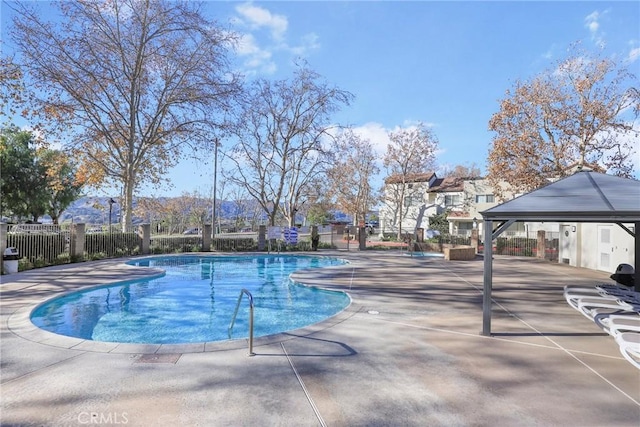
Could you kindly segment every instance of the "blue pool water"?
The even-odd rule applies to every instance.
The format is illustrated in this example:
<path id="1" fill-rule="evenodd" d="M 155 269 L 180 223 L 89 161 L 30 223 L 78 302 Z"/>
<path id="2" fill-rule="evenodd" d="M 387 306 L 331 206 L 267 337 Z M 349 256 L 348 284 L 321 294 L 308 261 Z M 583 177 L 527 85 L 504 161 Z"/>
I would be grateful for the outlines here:
<path id="1" fill-rule="evenodd" d="M 439 258 L 443 258 L 445 254 L 440 253 L 430 252 L 412 252 L 410 253 L 406 253 L 408 256 L 419 257 Z"/>
<path id="2" fill-rule="evenodd" d="M 296 270 L 341 265 L 345 261 L 331 258 L 277 255 L 258 256 L 191 256 L 147 258 L 134 261 L 132 265 L 153 267 L 165 270 L 167 275 L 149 280 L 129 281 L 73 293 L 53 299 L 36 308 L 31 316 L 32 322 L 38 327 L 58 334 L 91 340 L 111 342 L 167 344 L 229 340 L 228 329 L 241 289 L 247 289 L 254 297 L 254 336 L 265 336 L 307 326 L 323 320 L 341 311 L 349 305 L 351 299 L 345 293 L 323 290 L 293 283 L 288 276 Z M 248 337 L 249 303 L 245 294 L 233 328 L 232 339 Z"/>

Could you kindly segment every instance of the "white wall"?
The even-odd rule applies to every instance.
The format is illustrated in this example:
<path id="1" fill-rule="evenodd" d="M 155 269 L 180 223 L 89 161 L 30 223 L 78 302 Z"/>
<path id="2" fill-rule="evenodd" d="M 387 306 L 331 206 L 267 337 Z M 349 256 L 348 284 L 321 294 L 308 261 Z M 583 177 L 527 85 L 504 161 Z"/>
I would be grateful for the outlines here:
<path id="1" fill-rule="evenodd" d="M 566 225 L 560 229 L 565 230 L 567 226 L 576 226 L 576 233 L 570 232 L 568 238 L 563 231 L 560 237 L 560 248 L 564 245 L 573 245 L 570 261 L 570 265 L 613 273 L 618 265 L 622 263 L 634 265 L 635 257 L 634 238 L 619 226 L 615 224 L 594 224 L 586 223 L 580 224 Z M 561 250 L 559 262 L 562 262 L 563 255 Z M 629 229 L 634 224 L 625 224 Z"/>

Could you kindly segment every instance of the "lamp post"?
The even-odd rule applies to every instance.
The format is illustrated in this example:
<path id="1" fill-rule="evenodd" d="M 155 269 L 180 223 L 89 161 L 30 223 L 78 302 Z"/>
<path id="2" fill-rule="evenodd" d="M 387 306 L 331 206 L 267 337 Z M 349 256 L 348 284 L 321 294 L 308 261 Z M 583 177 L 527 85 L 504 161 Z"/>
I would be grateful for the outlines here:
<path id="1" fill-rule="evenodd" d="M 108 201 L 109 205 L 109 232 L 111 232 L 112 216 L 112 206 L 117 202 L 112 198 L 111 197 Z"/>
<path id="2" fill-rule="evenodd" d="M 216 231 L 216 201 L 217 194 L 216 196 L 217 188 L 217 171 L 218 149 L 218 141 L 217 137 L 214 141 L 214 164 L 213 187 L 213 195 L 212 218 L 212 242 L 215 237 Z"/>

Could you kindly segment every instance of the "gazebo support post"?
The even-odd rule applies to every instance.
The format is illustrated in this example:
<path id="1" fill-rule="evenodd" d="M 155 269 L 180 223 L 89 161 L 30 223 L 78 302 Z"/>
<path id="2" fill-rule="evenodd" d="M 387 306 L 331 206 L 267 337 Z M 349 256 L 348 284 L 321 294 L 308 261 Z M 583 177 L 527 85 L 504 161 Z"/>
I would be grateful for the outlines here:
<path id="1" fill-rule="evenodd" d="M 634 268 L 635 272 L 634 277 L 634 286 L 636 292 L 640 292 L 640 271 L 639 273 L 640 265 L 640 240 L 639 236 L 640 230 L 640 222 L 634 222 L 634 234 L 635 250 L 634 259 L 635 263 Z"/>
<path id="2" fill-rule="evenodd" d="M 492 251 L 493 221 L 489 220 L 484 220 L 484 245 L 483 249 L 484 263 L 483 286 L 483 318 L 482 335 L 487 336 L 491 336 L 491 320 L 492 298 L 492 265 L 493 253 Z"/>

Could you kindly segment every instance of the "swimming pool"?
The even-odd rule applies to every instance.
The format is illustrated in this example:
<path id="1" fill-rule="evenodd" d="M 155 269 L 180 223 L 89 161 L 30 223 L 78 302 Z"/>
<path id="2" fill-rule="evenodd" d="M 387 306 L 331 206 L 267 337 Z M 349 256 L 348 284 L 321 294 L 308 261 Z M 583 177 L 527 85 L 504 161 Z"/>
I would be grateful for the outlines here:
<path id="1" fill-rule="evenodd" d="M 133 265 L 160 268 L 166 271 L 164 276 L 151 279 L 122 282 L 106 286 L 101 286 L 55 298 L 40 305 L 31 314 L 32 323 L 41 328 L 58 334 L 95 341 L 134 343 L 173 344 L 229 340 L 228 330 L 241 290 L 246 288 L 254 297 L 254 336 L 258 337 L 291 330 L 317 323 L 340 312 L 350 304 L 350 297 L 342 292 L 329 291 L 294 283 L 288 278 L 295 270 L 342 265 L 345 261 L 335 258 L 281 255 L 259 255 L 255 256 L 172 256 L 145 258 L 129 263 Z M 232 339 L 248 337 L 249 305 L 245 298 L 240 306 L 233 330 Z"/>

